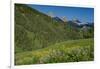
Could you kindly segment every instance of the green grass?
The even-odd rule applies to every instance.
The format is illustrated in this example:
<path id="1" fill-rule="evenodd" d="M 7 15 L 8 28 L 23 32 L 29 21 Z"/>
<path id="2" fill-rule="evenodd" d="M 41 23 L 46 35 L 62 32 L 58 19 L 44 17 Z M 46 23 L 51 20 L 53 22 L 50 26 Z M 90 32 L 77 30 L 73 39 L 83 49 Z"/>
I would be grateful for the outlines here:
<path id="1" fill-rule="evenodd" d="M 49 63 L 53 63 L 68 62 L 72 62 L 87 61 L 93 61 L 94 59 L 94 53 L 93 49 L 94 47 L 94 43 L 93 39 L 81 39 L 77 40 L 71 40 L 58 43 L 55 44 L 47 47 L 45 48 L 40 49 L 33 51 L 29 51 L 21 53 L 19 53 L 15 54 L 15 64 L 17 65 L 32 64 L 38 64 Z"/>

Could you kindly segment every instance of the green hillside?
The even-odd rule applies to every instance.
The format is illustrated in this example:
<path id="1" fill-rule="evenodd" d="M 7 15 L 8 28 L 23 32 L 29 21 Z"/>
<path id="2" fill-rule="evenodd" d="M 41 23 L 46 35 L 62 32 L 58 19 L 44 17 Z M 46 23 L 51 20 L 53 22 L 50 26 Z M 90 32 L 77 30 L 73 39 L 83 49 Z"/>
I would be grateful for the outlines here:
<path id="1" fill-rule="evenodd" d="M 17 65 L 32 64 L 49 63 L 53 63 L 64 62 L 72 62 L 87 61 L 92 61 L 94 60 L 94 56 L 92 55 L 94 55 L 93 51 L 94 47 L 93 46 L 94 42 L 93 39 L 82 39 L 80 40 L 72 40 L 59 43 L 57 43 L 53 45 L 43 49 L 41 49 L 34 51 L 25 52 L 16 54 L 15 60 L 15 64 Z"/>
<path id="2" fill-rule="evenodd" d="M 91 29 L 89 34 L 89 31 L 83 31 L 79 28 L 74 27 L 74 25 L 62 22 L 57 21 L 53 19 L 49 16 L 40 12 L 35 9 L 32 8 L 27 5 L 21 4 L 15 4 L 15 14 L 14 12 L 15 18 L 15 22 L 14 26 L 15 30 L 14 34 L 15 40 L 14 38 L 15 46 L 15 63 L 16 65 L 29 64 L 47 63 L 65 62 L 80 61 L 89 61 L 93 60 L 93 36 L 90 35 L 93 35 L 93 31 Z M 92 38 L 89 37 L 91 36 Z M 84 37 L 85 35 L 85 39 Z M 88 40 L 87 38 L 88 36 Z"/>
<path id="3" fill-rule="evenodd" d="M 43 48 L 53 44 L 57 42 L 60 42 L 71 39 L 76 39 L 80 38 L 80 36 L 78 32 L 76 31 L 71 31 L 70 33 L 70 28 L 68 27 L 65 28 L 63 24 L 64 23 L 59 23 L 55 21 L 50 17 L 42 13 L 37 11 L 37 10 L 31 8 L 26 5 L 19 4 L 15 4 L 15 47 L 16 47 L 15 51 L 18 52 L 25 51 L 29 51 L 31 50 Z"/>

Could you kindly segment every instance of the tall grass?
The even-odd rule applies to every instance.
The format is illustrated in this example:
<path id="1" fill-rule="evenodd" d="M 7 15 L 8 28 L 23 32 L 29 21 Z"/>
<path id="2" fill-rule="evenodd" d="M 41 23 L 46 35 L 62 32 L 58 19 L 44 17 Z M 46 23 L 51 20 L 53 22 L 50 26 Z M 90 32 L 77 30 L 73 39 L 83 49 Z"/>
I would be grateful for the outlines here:
<path id="1" fill-rule="evenodd" d="M 50 46 L 46 48 L 41 49 L 34 51 L 25 52 L 16 54 L 15 59 L 15 63 L 16 65 L 31 64 L 37 64 L 48 63 L 52 63 L 67 62 L 72 62 L 87 61 L 91 61 L 95 58 L 94 57 L 93 45 L 94 47 L 93 43 L 93 39 L 83 39 L 81 40 L 75 40 L 67 41 L 59 43 L 57 43 L 54 45 Z"/>

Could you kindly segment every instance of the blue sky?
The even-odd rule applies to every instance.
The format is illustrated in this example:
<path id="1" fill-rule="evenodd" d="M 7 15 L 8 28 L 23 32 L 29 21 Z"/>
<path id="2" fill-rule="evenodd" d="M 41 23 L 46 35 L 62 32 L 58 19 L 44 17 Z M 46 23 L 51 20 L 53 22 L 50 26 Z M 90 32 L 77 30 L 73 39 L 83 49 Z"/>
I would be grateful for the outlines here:
<path id="1" fill-rule="evenodd" d="M 94 9 L 93 8 L 89 8 L 77 7 L 66 7 L 62 6 L 64 7 L 57 6 L 53 6 L 39 5 L 31 5 L 33 4 L 29 5 L 31 7 L 38 10 L 39 11 L 43 13 L 48 14 L 50 12 L 52 12 L 54 16 L 63 17 L 63 16 L 67 17 L 68 20 L 73 20 L 71 19 L 76 18 L 83 22 L 94 22 Z"/>

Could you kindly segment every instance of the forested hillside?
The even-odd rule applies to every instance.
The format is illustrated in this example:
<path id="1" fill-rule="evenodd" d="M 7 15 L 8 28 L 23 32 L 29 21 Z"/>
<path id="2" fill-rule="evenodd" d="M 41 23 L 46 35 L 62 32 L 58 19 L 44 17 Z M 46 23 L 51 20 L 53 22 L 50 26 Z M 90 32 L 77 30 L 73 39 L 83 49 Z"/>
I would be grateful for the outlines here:
<path id="1" fill-rule="evenodd" d="M 16 52 L 19 52 L 23 50 L 24 51 L 29 51 L 35 49 L 43 48 L 49 45 L 53 44 L 57 42 L 60 42 L 71 39 L 77 39 L 82 37 L 82 35 L 81 37 L 77 29 L 71 28 L 72 27 L 68 25 L 67 27 L 67 22 L 65 26 L 63 23 L 59 23 L 54 20 L 50 17 L 42 13 L 37 11 L 37 10 L 31 8 L 26 5 L 21 5 L 17 4 L 19 5 L 15 5 L 15 12 L 16 10 L 15 15 L 15 43 L 16 41 L 15 46 L 17 48 Z"/>

